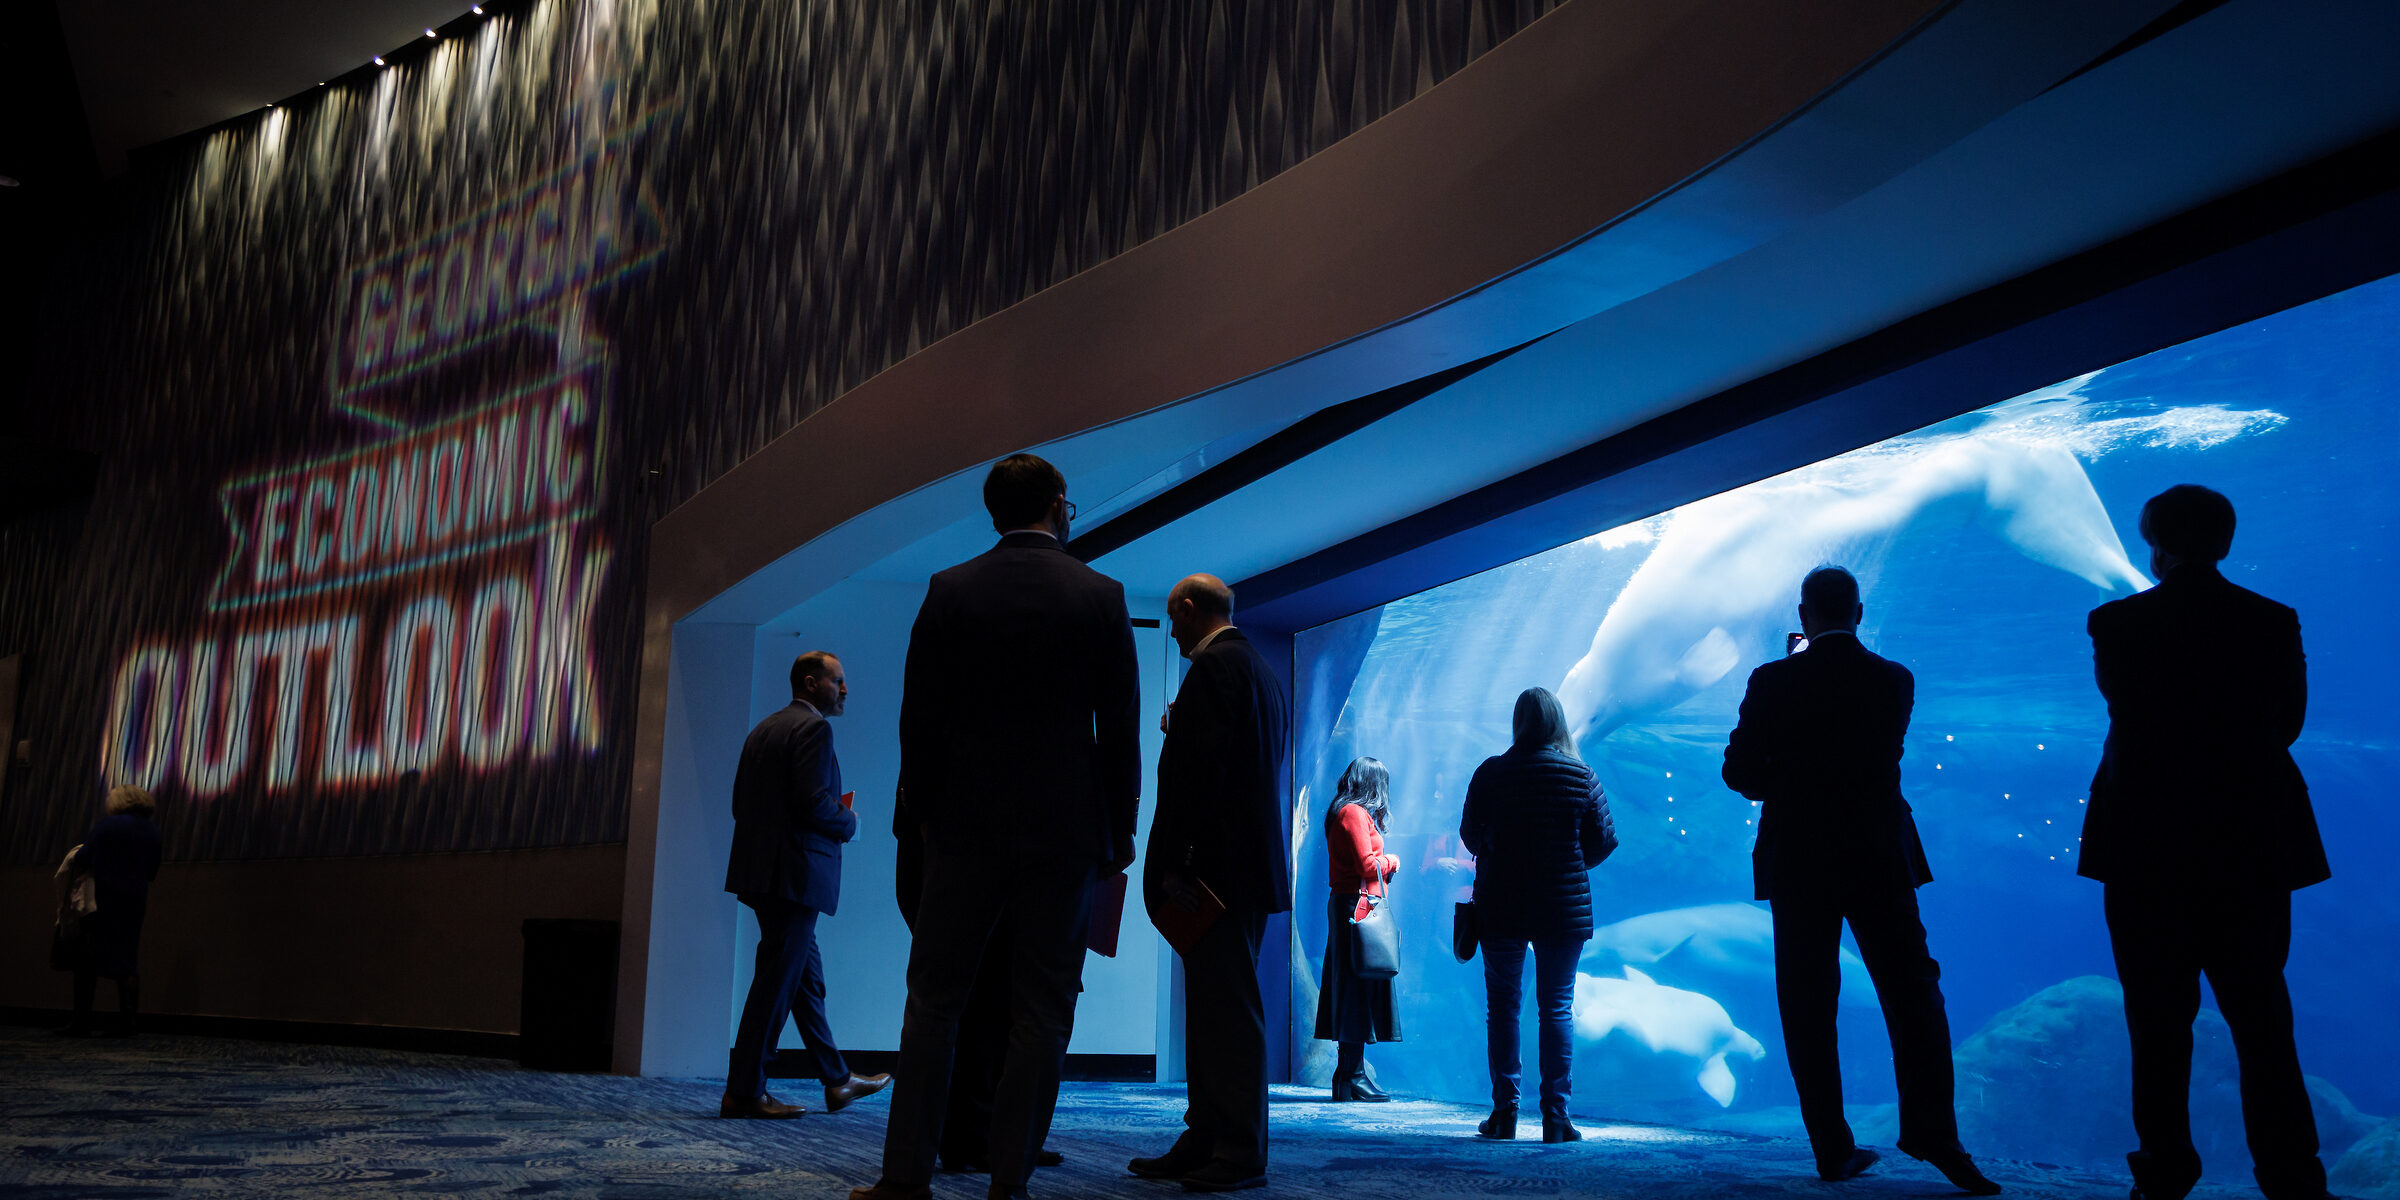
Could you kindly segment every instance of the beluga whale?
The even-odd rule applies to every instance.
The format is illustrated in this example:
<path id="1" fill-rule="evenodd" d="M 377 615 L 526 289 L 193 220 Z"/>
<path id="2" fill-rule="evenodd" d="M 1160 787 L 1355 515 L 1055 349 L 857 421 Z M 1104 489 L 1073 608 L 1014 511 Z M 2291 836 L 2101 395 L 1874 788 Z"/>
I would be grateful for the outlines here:
<path id="1" fill-rule="evenodd" d="M 1731 1106 L 1738 1085 L 1727 1059 L 1737 1055 L 1756 1062 L 1767 1054 L 1757 1038 L 1736 1026 L 1724 1006 L 1706 995 L 1660 984 L 1640 970 L 1627 965 L 1616 978 L 1577 972 L 1572 1020 L 1577 1039 L 1595 1043 L 1621 1032 L 1655 1056 L 1688 1061 L 1696 1070 L 1691 1082 L 1721 1107 Z"/>
<path id="2" fill-rule="evenodd" d="M 2057 402 L 2071 397 L 2076 380 L 2049 394 L 2036 394 L 1984 414 L 1975 429 L 1895 439 L 1683 506 L 1650 523 L 1655 546 L 1605 611 L 1586 653 L 1567 673 L 1557 692 L 1580 739 L 1599 738 L 1630 720 L 1665 711 L 1712 685 L 1742 663 L 1764 623 L 1794 605 L 1801 577 L 1821 563 L 1876 555 L 1905 528 L 1935 510 L 1964 513 L 2036 563 L 2066 572 L 2108 592 L 2136 592 L 2151 583 L 2131 562 L 2070 440 L 2051 434 Z"/>

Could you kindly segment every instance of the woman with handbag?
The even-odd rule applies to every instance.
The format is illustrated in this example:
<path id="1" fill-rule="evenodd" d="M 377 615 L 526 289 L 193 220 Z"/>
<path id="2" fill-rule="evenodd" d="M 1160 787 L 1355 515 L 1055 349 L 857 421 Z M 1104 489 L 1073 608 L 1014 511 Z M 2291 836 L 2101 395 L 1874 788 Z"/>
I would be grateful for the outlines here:
<path id="1" fill-rule="evenodd" d="M 156 807 L 147 790 L 120 784 L 106 796 L 107 815 L 94 824 L 73 861 L 73 872 L 89 875 L 95 885 L 96 910 L 81 918 L 74 971 L 74 1016 L 65 1034 L 88 1037 L 94 1030 L 94 1003 L 98 977 L 115 979 L 120 1012 L 109 1036 L 133 1036 L 140 989 L 136 955 L 145 914 L 148 888 L 158 873 L 162 855 L 162 836 L 151 819 Z"/>
<path id="2" fill-rule="evenodd" d="M 1572 1052 L 1572 1013 L 1576 964 L 1594 929 L 1588 872 L 1618 845 L 1603 791 L 1577 753 L 1562 707 L 1552 692 L 1537 686 L 1520 694 L 1513 713 L 1511 749 L 1479 766 L 1467 790 L 1460 833 L 1478 863 L 1473 912 L 1485 958 L 1488 1052 L 1495 1110 L 1478 1128 L 1483 1137 L 1513 1139 L 1521 1077 L 1519 1016 L 1528 947 L 1535 961 L 1544 1142 L 1581 1140 L 1568 1114 Z"/>
<path id="3" fill-rule="evenodd" d="M 1380 1102 L 1390 1099 L 1365 1076 L 1364 1050 L 1367 1043 L 1402 1039 L 1393 999 L 1390 918 L 1380 909 L 1386 897 L 1386 880 L 1398 867 L 1398 858 L 1384 852 L 1383 833 L 1388 821 L 1388 771 L 1377 759 L 1362 756 L 1346 768 L 1323 820 L 1329 857 L 1328 938 L 1322 965 L 1315 1038 L 1338 1043 L 1337 1064 L 1331 1087 L 1331 1100 Z M 1383 936 L 1362 962 L 1359 924 L 1380 921 Z"/>

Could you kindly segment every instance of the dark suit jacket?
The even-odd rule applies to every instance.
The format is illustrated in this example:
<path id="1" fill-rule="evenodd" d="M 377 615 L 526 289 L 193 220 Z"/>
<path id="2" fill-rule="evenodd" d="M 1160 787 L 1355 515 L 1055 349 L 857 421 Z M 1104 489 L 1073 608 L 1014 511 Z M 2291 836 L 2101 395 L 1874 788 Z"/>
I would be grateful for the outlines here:
<path id="1" fill-rule="evenodd" d="M 1145 886 L 1154 892 L 1162 871 L 1181 869 L 1205 882 L 1230 909 L 1273 913 L 1292 908 L 1283 783 L 1289 732 L 1289 707 L 1284 685 L 1253 644 L 1237 629 L 1228 628 L 1194 656 L 1175 700 L 1158 765 L 1158 798 L 1145 859 Z"/>
<path id="2" fill-rule="evenodd" d="M 907 800 L 937 853 L 988 853 L 1005 848 L 1048 854 L 1078 854 L 1100 862 L 1131 855 L 1141 782 L 1138 666 L 1121 584 L 1086 567 L 1042 533 L 1012 533 L 991 551 L 933 576 L 913 628 L 906 663 L 900 735 Z"/>
<path id="3" fill-rule="evenodd" d="M 1816 898 L 1919 887 L 1932 879 L 1911 811 L 1900 790 L 1900 762 L 1913 705 L 1913 677 L 1904 667 L 1871 653 L 1852 634 L 1828 633 L 1801 652 L 1754 670 L 1725 754 L 1723 779 L 1732 790 L 1761 803 L 1753 861 L 1757 899 Z"/>
<path id="4" fill-rule="evenodd" d="M 1479 765 L 1470 781 L 1462 811 L 1460 839 L 1476 857 L 1475 913 L 1484 936 L 1497 940 L 1535 941 L 1566 937 L 1588 939 L 1594 929 L 1589 873 L 1619 845 L 1602 788 L 1587 764 L 1549 747 L 1516 747 Z"/>
<path id="5" fill-rule="evenodd" d="M 2100 690 L 2107 701 L 2112 724 L 2088 800 L 2079 873 L 2105 882 L 2292 890 L 2326 880 L 2330 872 L 2305 782 L 2288 750 L 2304 726 L 2307 672 L 2295 610 L 2230 583 L 2210 563 L 2177 566 L 2153 589 L 2101 606 L 2088 617 Z"/>
<path id="6" fill-rule="evenodd" d="M 760 894 L 795 902 L 829 915 L 837 910 L 840 891 L 841 845 L 857 835 L 857 816 L 839 804 L 843 784 L 828 722 L 813 707 L 797 700 L 761 721 L 748 736 L 742 751 L 733 788 L 734 832 L 724 890 L 739 894 Z"/>

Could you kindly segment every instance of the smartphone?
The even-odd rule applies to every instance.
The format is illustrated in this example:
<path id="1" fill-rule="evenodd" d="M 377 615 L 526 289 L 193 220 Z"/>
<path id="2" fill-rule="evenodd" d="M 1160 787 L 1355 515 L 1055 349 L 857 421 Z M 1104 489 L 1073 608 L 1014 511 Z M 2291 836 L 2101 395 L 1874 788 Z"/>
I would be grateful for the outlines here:
<path id="1" fill-rule="evenodd" d="M 1786 656 L 1792 655 L 1806 649 L 1808 644 L 1808 639 L 1801 632 L 1788 632 L 1786 636 Z"/>

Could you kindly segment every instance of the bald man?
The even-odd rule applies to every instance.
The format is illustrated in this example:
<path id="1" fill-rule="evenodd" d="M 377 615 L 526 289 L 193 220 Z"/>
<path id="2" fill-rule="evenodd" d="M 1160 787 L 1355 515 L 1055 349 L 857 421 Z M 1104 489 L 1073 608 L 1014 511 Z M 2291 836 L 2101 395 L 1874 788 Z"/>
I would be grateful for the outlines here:
<path id="1" fill-rule="evenodd" d="M 1191 665 L 1170 712 L 1158 768 L 1157 805 L 1146 854 L 1143 889 L 1150 910 L 1199 908 L 1211 892 L 1225 909 L 1183 956 L 1186 982 L 1187 1130 L 1163 1156 L 1133 1159 L 1128 1168 L 1138 1176 L 1179 1180 L 1192 1191 L 1225 1191 L 1263 1185 L 1267 1160 L 1266 1021 L 1256 973 L 1267 917 L 1291 908 L 1283 787 L 1289 701 L 1283 684 L 1257 649 L 1232 623 L 1233 593 L 1219 578 L 1201 573 L 1184 579 L 1170 592 L 1167 606 L 1172 635 Z"/>

